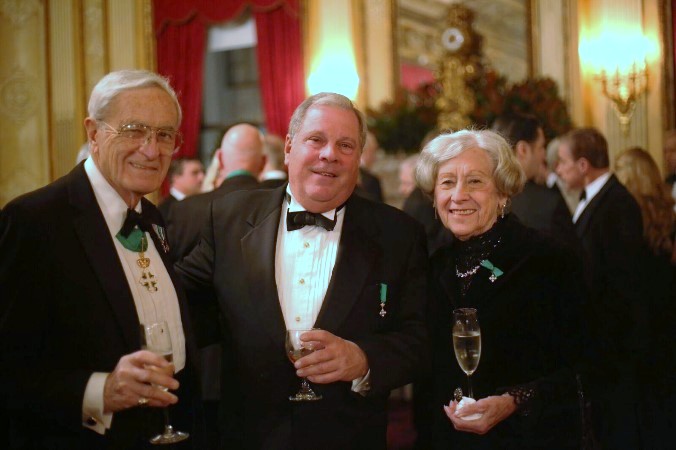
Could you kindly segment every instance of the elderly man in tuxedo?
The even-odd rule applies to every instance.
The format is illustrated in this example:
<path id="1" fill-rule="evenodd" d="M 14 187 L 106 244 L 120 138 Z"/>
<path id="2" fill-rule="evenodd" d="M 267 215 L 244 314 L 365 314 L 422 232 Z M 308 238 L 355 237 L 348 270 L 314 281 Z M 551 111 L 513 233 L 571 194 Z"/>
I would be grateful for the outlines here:
<path id="1" fill-rule="evenodd" d="M 180 143 L 179 126 L 182 114 L 175 93 L 165 79 L 151 72 L 126 70 L 108 74 L 94 87 L 84 123 L 92 155 L 59 180 L 10 202 L 0 216 L 0 388 L 7 400 L 10 448 L 69 449 L 133 449 L 150 447 L 148 439 L 162 431 L 162 408 L 171 407 L 171 418 L 175 427 L 192 435 L 177 448 L 203 448 L 196 425 L 201 419 L 193 401 L 199 399 L 192 362 L 194 346 L 182 292 L 176 287 L 160 213 L 142 196 L 158 189 L 167 171 L 171 156 Z M 141 349 L 141 325 L 162 321 L 167 322 L 173 350 L 173 367 L 162 356 Z"/>
<path id="2" fill-rule="evenodd" d="M 236 192 L 213 202 L 198 246 L 177 266 L 192 302 L 218 302 L 225 349 L 222 392 L 224 448 L 279 449 L 384 449 L 386 445 L 386 402 L 391 389 L 409 383 L 424 366 L 426 333 L 423 321 L 426 296 L 426 260 L 425 237 L 420 225 L 400 211 L 354 194 L 366 131 L 364 117 L 345 96 L 324 92 L 308 98 L 294 112 L 284 146 L 289 170 L 289 184 L 275 189 Z M 285 349 L 286 329 L 312 329 L 300 337 L 317 350 L 291 364 Z M 290 401 L 302 381 L 305 376 L 321 401 Z"/>

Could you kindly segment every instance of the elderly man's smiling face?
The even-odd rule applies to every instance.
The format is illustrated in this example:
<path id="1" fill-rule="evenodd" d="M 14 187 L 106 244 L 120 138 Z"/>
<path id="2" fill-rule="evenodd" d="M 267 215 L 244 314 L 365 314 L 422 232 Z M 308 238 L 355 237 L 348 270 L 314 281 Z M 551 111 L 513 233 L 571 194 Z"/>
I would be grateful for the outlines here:
<path id="1" fill-rule="evenodd" d="M 336 208 L 345 202 L 352 193 L 356 185 L 361 154 L 359 121 L 353 111 L 333 106 L 323 105 L 316 105 L 309 108 L 299 129 L 293 138 L 287 135 L 285 147 L 285 161 L 288 165 L 290 186 L 295 198 L 303 207 L 312 212 L 325 212 Z"/>
<path id="2" fill-rule="evenodd" d="M 123 91 L 114 98 L 109 106 L 104 120 L 112 129 L 92 118 L 86 118 L 85 123 L 91 144 L 92 158 L 104 177 L 129 206 L 134 206 L 142 196 L 159 188 L 167 172 L 171 159 L 171 153 L 161 152 L 155 135 L 146 143 L 137 143 L 113 132 L 126 124 L 141 124 L 157 128 L 176 130 L 178 126 L 178 112 L 172 99 L 163 89 L 156 87 L 146 87 Z"/>

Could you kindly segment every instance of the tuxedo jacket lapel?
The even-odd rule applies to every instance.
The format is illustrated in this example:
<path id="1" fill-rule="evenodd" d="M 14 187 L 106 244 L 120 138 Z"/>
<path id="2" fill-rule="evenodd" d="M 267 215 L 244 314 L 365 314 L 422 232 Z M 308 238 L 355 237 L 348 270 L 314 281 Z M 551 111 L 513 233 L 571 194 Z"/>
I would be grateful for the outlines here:
<path id="1" fill-rule="evenodd" d="M 257 311 L 264 328 L 275 343 L 284 338 L 286 327 L 279 300 L 275 276 L 275 263 L 276 241 L 281 213 L 281 209 L 285 187 L 280 187 L 274 194 L 269 197 L 269 201 L 261 208 L 254 208 L 247 220 L 251 230 L 242 238 L 241 243 L 248 288 L 248 298 L 255 302 L 254 307 Z"/>
<path id="2" fill-rule="evenodd" d="M 93 190 L 82 165 L 80 165 L 70 174 L 71 180 L 69 187 L 69 201 L 76 211 L 73 218 L 74 228 L 84 251 L 111 307 L 130 350 L 139 349 L 140 338 L 138 326 L 138 318 L 131 293 L 106 223 L 95 198 Z"/>
<path id="3" fill-rule="evenodd" d="M 369 220 L 369 211 L 365 208 L 360 199 L 353 194 L 351 200 L 347 203 L 339 247 L 336 262 L 326 296 L 316 322 L 316 327 L 334 332 L 339 328 L 360 296 L 371 267 L 380 256 L 381 251 L 373 237 L 378 234 L 372 225 L 373 221 Z"/>

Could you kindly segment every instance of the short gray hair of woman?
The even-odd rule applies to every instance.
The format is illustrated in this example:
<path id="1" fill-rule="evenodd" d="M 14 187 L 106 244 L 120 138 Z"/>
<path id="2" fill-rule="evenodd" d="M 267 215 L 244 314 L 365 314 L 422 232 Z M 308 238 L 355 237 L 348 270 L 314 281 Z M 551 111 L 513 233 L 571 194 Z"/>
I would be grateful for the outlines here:
<path id="1" fill-rule="evenodd" d="M 415 175 L 418 186 L 429 196 L 433 197 L 439 166 L 472 148 L 478 148 L 486 152 L 493 163 L 494 168 L 492 176 L 498 191 L 510 198 L 521 191 L 525 183 L 525 175 L 509 144 L 498 134 L 489 130 L 461 130 L 453 133 L 445 133 L 438 136 L 428 143 L 422 151 L 416 169 Z"/>
<path id="2" fill-rule="evenodd" d="M 182 111 L 176 93 L 169 83 L 167 79 L 155 73 L 144 70 L 120 70 L 105 75 L 94 87 L 91 94 L 88 105 L 88 115 L 96 120 L 104 120 L 110 106 L 114 99 L 122 92 L 129 90 L 150 87 L 156 87 L 161 89 L 169 95 L 174 103 L 176 108 L 178 121 L 177 128 L 180 124 L 182 119 Z"/>
<path id="3" fill-rule="evenodd" d="M 351 111 L 356 115 L 359 125 L 360 131 L 359 140 L 359 147 L 362 152 L 366 141 L 367 131 L 366 120 L 362 112 L 356 108 L 350 99 L 340 94 L 326 92 L 322 92 L 309 97 L 300 104 L 294 112 L 290 121 L 288 135 L 293 139 L 302 125 L 308 110 L 313 107 L 318 106 L 325 106 L 334 107 Z"/>

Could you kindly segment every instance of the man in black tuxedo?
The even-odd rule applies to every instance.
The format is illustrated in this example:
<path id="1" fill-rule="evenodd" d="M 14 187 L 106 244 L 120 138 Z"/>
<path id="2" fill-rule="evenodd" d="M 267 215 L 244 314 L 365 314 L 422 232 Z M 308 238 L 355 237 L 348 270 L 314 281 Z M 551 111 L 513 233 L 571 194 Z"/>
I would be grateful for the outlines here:
<path id="1" fill-rule="evenodd" d="M 571 132 L 563 137 L 559 150 L 558 175 L 573 189 L 582 189 L 581 199 L 573 217 L 576 234 L 580 240 L 583 253 L 585 277 L 590 294 L 588 317 L 590 333 L 594 341 L 590 346 L 591 370 L 588 378 L 592 396 L 595 401 L 595 431 L 604 448 L 640 448 L 634 412 L 642 392 L 636 389 L 637 358 L 645 355 L 648 330 L 645 324 L 649 306 L 643 297 L 644 288 L 641 262 L 644 256 L 642 217 L 638 204 L 624 186 L 610 173 L 607 141 L 600 132 L 592 128 L 583 128 Z"/>
<path id="2" fill-rule="evenodd" d="M 148 439 L 162 431 L 162 408 L 171 407 L 173 426 L 192 435 L 177 448 L 204 448 L 199 430 L 198 385 L 192 365 L 195 349 L 182 290 L 176 288 L 161 216 L 155 207 L 142 196 L 158 189 L 165 175 L 175 148 L 180 144 L 179 126 L 182 113 L 174 92 L 165 79 L 151 72 L 126 70 L 108 74 L 95 86 L 89 101 L 89 116 L 84 121 L 92 155 L 60 180 L 11 201 L 0 215 L 0 389 L 7 400 L 10 449 L 132 449 L 151 448 Z M 141 349 L 140 324 L 160 321 L 167 321 L 171 335 L 176 376 L 163 357 Z"/>
<path id="3" fill-rule="evenodd" d="M 363 115 L 343 95 L 324 93 L 307 98 L 294 112 L 285 144 L 286 161 L 289 168 L 289 185 L 272 190 L 242 191 L 214 201 L 199 245 L 176 268 L 187 286 L 191 302 L 217 302 L 223 327 L 224 359 L 222 393 L 224 448 L 279 449 L 386 449 L 386 402 L 391 389 L 408 383 L 424 368 L 426 335 L 423 319 L 426 300 L 426 240 L 420 225 L 403 213 L 385 204 L 373 202 L 354 194 L 366 131 Z M 303 341 L 313 341 L 318 350 L 291 364 L 285 351 L 285 329 L 314 329 L 303 334 Z M 321 401 L 289 401 L 300 387 L 300 377 L 307 377 Z"/>
<path id="4" fill-rule="evenodd" d="M 196 158 L 178 158 L 171 162 L 167 176 L 169 180 L 170 187 L 169 194 L 163 201 L 158 204 L 158 208 L 163 218 L 166 222 L 169 215 L 169 211 L 173 204 L 190 196 L 200 193 L 201 187 L 205 174 L 204 166 L 200 160 Z"/>
<path id="5" fill-rule="evenodd" d="M 219 175 L 216 183 L 218 187 L 212 191 L 191 197 L 180 203 L 175 204 L 170 213 L 167 222 L 173 257 L 178 260 L 189 253 L 198 242 L 202 226 L 209 214 L 210 205 L 213 200 L 220 198 L 231 192 L 258 188 L 259 184 L 257 179 L 265 165 L 266 158 L 263 154 L 263 137 L 259 130 L 254 126 L 245 123 L 235 125 L 226 132 L 222 140 L 221 145 L 217 152 L 220 163 Z"/>

